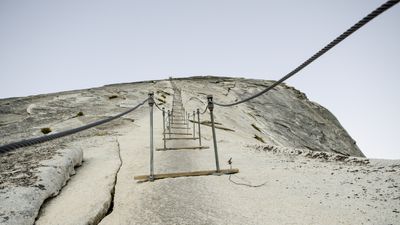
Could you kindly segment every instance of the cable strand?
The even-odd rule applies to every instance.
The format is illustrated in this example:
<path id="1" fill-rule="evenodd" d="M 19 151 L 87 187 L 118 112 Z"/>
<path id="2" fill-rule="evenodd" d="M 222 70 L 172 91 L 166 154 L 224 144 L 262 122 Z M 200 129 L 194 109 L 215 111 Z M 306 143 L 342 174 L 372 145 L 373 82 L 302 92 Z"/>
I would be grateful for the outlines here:
<path id="1" fill-rule="evenodd" d="M 154 106 L 155 104 L 156 108 L 162 112 L 163 112 L 163 111 L 155 101 L 154 102 Z"/>
<path id="2" fill-rule="evenodd" d="M 226 107 L 237 105 L 245 102 L 255 98 L 269 91 L 275 87 L 291 77 L 310 64 L 342 41 L 366 24 L 385 11 L 398 3 L 400 0 L 389 0 L 373 11 L 365 17 L 355 24 L 332 41 L 327 45 L 297 67 L 279 80 L 274 83 L 262 91 L 254 95 L 249 97 L 242 100 L 231 103 L 219 103 L 214 101 L 214 105 L 215 104 L 219 106 Z"/>
<path id="3" fill-rule="evenodd" d="M 0 153 L 6 153 L 13 150 L 23 147 L 31 146 L 37 144 L 42 143 L 59 138 L 80 132 L 81 131 L 106 123 L 123 116 L 135 110 L 141 106 L 146 102 L 149 101 L 147 97 L 146 100 L 145 100 L 134 107 L 124 112 L 118 114 L 114 116 L 104 119 L 87 124 L 79 127 L 63 131 L 57 133 L 29 139 L 22 140 L 7 144 L 0 146 Z"/>
<path id="4" fill-rule="evenodd" d="M 267 184 L 267 182 L 262 183 L 257 185 L 254 185 L 246 183 L 242 183 L 235 181 L 233 181 L 231 177 L 232 177 L 232 174 L 230 174 L 228 180 L 233 183 L 237 185 L 240 185 L 250 187 L 255 188 L 263 186 Z M 237 178 L 241 179 L 240 177 L 236 176 Z"/>
<path id="5" fill-rule="evenodd" d="M 203 112 L 199 113 L 202 115 L 206 113 L 208 108 L 207 104 Z"/>

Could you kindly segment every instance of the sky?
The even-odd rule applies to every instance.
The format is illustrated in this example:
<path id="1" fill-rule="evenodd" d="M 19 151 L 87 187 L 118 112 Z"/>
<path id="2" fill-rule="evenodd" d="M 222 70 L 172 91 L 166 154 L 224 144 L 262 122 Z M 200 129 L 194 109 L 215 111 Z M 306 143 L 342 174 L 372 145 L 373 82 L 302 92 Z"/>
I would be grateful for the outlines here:
<path id="1" fill-rule="evenodd" d="M 39 94 L 94 87 L 107 84 L 199 75 L 226 76 L 276 80 L 289 72 L 359 20 L 385 2 L 374 0 L 313 0 L 291 1 L 216 0 L 122 1 L 82 0 L 60 1 L 0 0 L 0 98 Z M 309 99 L 323 105 L 335 115 L 367 157 L 374 158 L 400 159 L 400 150 L 396 141 L 400 138 L 400 88 L 400 3 L 372 21 L 306 68 L 290 79 L 286 83 L 306 93 Z"/>

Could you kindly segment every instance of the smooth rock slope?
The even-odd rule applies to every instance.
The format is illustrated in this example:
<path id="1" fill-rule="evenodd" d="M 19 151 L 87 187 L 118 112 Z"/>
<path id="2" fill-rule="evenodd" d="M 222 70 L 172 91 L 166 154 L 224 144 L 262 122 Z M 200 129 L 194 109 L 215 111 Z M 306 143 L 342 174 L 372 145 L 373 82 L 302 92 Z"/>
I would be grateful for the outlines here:
<path id="1" fill-rule="evenodd" d="M 147 104 L 120 119 L 66 138 L 0 155 L 0 224 L 43 224 L 142 224 L 286 224 L 321 224 L 326 216 L 332 218 L 332 224 L 353 222 L 351 218 L 357 218 L 357 223 L 388 224 L 398 221 L 399 185 L 399 161 L 367 160 L 353 140 L 329 111 L 321 106 L 308 100 L 303 93 L 286 85 L 280 85 L 267 94 L 251 101 L 231 108 L 215 107 L 215 118 L 218 126 L 217 135 L 221 165 L 227 168 L 226 161 L 231 157 L 241 172 L 230 179 L 225 176 L 169 179 L 145 184 L 136 183 L 132 176 L 148 173 L 149 142 L 149 113 Z M 109 85 L 104 87 L 20 98 L 0 99 L 0 131 L 2 144 L 28 137 L 43 135 L 40 129 L 47 128 L 54 132 L 72 128 L 119 113 L 134 106 L 146 98 L 149 91 L 154 91 L 156 102 L 167 109 L 171 108 L 173 90 L 169 80 Z M 193 77 L 172 80 L 182 91 L 183 103 L 188 111 L 205 108 L 207 94 L 213 94 L 216 102 L 231 102 L 253 94 L 272 83 L 271 81 L 216 77 Z M 209 117 L 207 112 L 201 119 L 204 145 L 210 146 L 210 150 L 192 151 L 155 152 L 156 173 L 214 169 L 214 162 Z M 162 147 L 162 114 L 155 108 L 155 147 Z M 231 182 L 257 183 L 267 181 L 265 185 L 254 189 Z M 286 217 L 281 217 L 281 210 L 285 210 Z"/>

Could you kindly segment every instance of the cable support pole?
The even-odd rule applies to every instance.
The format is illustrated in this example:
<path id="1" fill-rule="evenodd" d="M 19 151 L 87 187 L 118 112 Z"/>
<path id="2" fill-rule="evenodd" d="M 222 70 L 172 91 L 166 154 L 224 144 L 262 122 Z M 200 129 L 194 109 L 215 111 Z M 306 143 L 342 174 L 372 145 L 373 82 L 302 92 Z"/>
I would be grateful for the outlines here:
<path id="1" fill-rule="evenodd" d="M 186 130 L 188 135 L 189 133 L 189 113 L 187 113 L 186 116 L 187 116 L 187 120 L 186 120 L 187 122 L 186 127 L 187 125 L 187 129 Z"/>
<path id="2" fill-rule="evenodd" d="M 201 133 L 200 118 L 200 111 L 197 107 L 197 111 L 198 125 L 198 130 L 199 142 L 199 146 L 201 146 Z"/>
<path id="3" fill-rule="evenodd" d="M 195 141 L 195 111 L 193 111 L 193 120 L 192 124 L 193 128 L 193 138 Z"/>
<path id="4" fill-rule="evenodd" d="M 214 104 L 219 106 L 226 107 L 237 105 L 245 102 L 255 98 L 269 91 L 275 87 L 291 77 L 310 64 L 338 44 L 349 36 L 379 15 L 388 9 L 397 4 L 400 0 L 389 0 L 373 11 L 365 17 L 351 27 L 316 53 L 293 70 L 279 80 L 274 83 L 262 91 L 254 95 L 239 101 L 231 103 L 225 103 L 227 104 L 222 103 L 214 102 Z"/>
<path id="5" fill-rule="evenodd" d="M 214 121 L 213 110 L 214 108 L 213 97 L 212 95 L 208 95 L 207 97 L 208 103 L 208 108 L 210 112 L 210 116 L 212 128 L 213 141 L 215 157 L 216 168 L 216 172 L 219 173 L 220 171 L 218 155 L 217 145 L 216 136 Z"/>
<path id="6" fill-rule="evenodd" d="M 168 115 L 169 121 L 168 119 L 169 125 L 168 126 L 169 134 L 169 138 L 171 138 L 171 113 L 169 109 L 168 111 Z"/>
<path id="7" fill-rule="evenodd" d="M 163 135 L 164 145 L 164 149 L 166 149 L 166 135 L 165 133 L 166 131 L 165 126 L 166 128 L 165 115 L 165 109 L 163 106 L 162 110 L 163 120 Z"/>
<path id="8" fill-rule="evenodd" d="M 173 123 L 173 107 L 172 107 L 170 112 L 171 112 L 170 116 L 171 114 L 171 118 L 169 119 L 171 119 L 171 123 Z"/>
<path id="9" fill-rule="evenodd" d="M 149 93 L 149 98 L 148 103 L 150 107 L 150 174 L 149 179 L 150 181 L 154 181 L 154 159 L 153 152 L 154 148 L 153 143 L 153 113 L 154 97 L 153 99 L 154 93 L 152 92 Z"/>

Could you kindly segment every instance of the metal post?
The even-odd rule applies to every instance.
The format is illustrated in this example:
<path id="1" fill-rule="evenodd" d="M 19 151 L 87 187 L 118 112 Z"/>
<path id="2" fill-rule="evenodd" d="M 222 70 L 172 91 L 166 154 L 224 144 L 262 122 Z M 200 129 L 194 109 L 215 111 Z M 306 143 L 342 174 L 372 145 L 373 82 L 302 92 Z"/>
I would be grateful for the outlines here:
<path id="1" fill-rule="evenodd" d="M 201 146 L 201 136 L 200 121 L 200 111 L 201 110 L 197 109 L 198 124 L 198 130 L 199 142 L 199 146 Z"/>
<path id="2" fill-rule="evenodd" d="M 169 124 L 168 126 L 169 134 L 169 138 L 171 138 L 171 114 L 170 110 L 168 110 L 168 114 L 169 122 L 168 120 Z"/>
<path id="3" fill-rule="evenodd" d="M 208 95 L 207 97 L 208 103 L 208 108 L 210 112 L 210 116 L 212 128 L 213 141 L 215 156 L 216 168 L 216 172 L 219 173 L 220 171 L 218 155 L 217 146 L 216 135 L 214 122 L 213 111 L 214 106 L 213 101 L 213 97 L 212 95 Z"/>
<path id="4" fill-rule="evenodd" d="M 173 124 L 174 109 L 173 107 L 171 110 L 171 117 L 170 117 Z"/>
<path id="5" fill-rule="evenodd" d="M 150 174 L 149 179 L 150 181 L 154 181 L 154 167 L 153 150 L 153 113 L 154 97 L 153 99 L 154 93 L 152 92 L 148 93 L 149 97 L 148 103 L 150 107 Z"/>
<path id="6" fill-rule="evenodd" d="M 187 124 L 187 128 L 186 131 L 187 129 L 187 134 L 189 134 L 189 113 L 187 113 L 186 117 L 187 115 L 187 123 L 186 126 Z"/>
<path id="7" fill-rule="evenodd" d="M 163 106 L 162 110 L 163 120 L 163 131 L 164 145 L 164 149 L 166 149 L 166 137 L 165 133 L 166 131 L 165 126 L 166 128 L 165 115 L 165 109 Z"/>
<path id="8" fill-rule="evenodd" d="M 192 123 L 193 127 L 193 139 L 195 139 L 195 111 L 193 111 L 193 119 Z"/>

